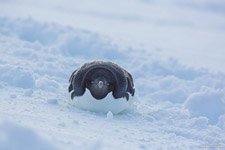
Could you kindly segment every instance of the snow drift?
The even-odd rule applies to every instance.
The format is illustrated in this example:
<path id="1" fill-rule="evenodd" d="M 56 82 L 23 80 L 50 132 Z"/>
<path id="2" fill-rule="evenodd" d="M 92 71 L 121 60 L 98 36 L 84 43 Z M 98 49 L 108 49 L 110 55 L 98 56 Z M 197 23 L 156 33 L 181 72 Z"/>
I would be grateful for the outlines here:
<path id="1" fill-rule="evenodd" d="M 91 7 L 91 12 L 86 10 L 87 4 L 82 2 L 79 6 L 83 6 L 84 11 L 73 11 L 76 5 L 69 5 L 60 1 L 54 2 L 54 7 L 44 0 L 33 3 L 23 1 L 19 7 L 12 1 L 2 1 L 0 21 L 0 117 L 3 121 L 0 125 L 0 149 L 6 149 L 13 150 L 15 146 L 19 149 L 119 149 L 175 149 L 224 148 L 225 144 L 225 110 L 224 97 L 225 77 L 224 73 L 219 73 L 193 66 L 197 60 L 203 59 L 202 51 L 192 52 L 198 49 L 204 49 L 204 53 L 215 49 L 221 49 L 224 30 L 222 19 L 223 12 L 222 8 L 223 2 L 218 0 L 213 2 L 206 0 L 204 5 L 201 3 L 183 2 L 173 1 L 169 3 L 162 1 L 158 2 L 150 1 L 129 1 L 129 6 L 126 2 L 121 3 L 121 9 L 132 5 L 135 10 L 127 9 L 118 13 L 111 9 L 102 8 L 98 0 L 95 0 L 95 7 Z M 73 70 L 85 62 L 100 60 L 113 61 L 130 71 L 133 75 L 136 89 L 135 109 L 127 113 L 113 116 L 112 111 L 105 114 L 87 111 L 75 108 L 69 103 L 68 82 L 69 77 Z M 56 16 L 61 19 L 69 17 L 71 13 L 78 18 L 77 24 L 91 20 L 90 24 L 81 29 L 73 26 L 66 26 L 51 20 L 46 21 L 41 14 L 42 10 L 49 9 L 49 12 L 54 12 L 57 7 L 62 9 L 58 12 L 64 17 Z M 161 54 L 163 48 L 168 53 L 176 55 L 172 49 L 178 49 L 181 44 L 186 50 L 179 49 L 178 53 L 185 55 L 185 50 L 193 53 L 191 61 L 190 65 L 183 65 L 179 60 L 172 58 L 163 58 Z M 20 15 L 20 13 L 10 12 L 6 8 L 13 8 L 17 11 L 35 5 L 33 12 L 29 12 L 34 19 L 22 16 L 9 16 L 12 15 Z M 106 29 L 101 26 L 101 30 L 97 30 L 92 24 L 98 22 L 109 24 L 113 30 L 125 25 L 127 30 L 120 30 L 121 33 Z M 156 9 L 159 3 L 166 10 L 171 10 L 169 14 L 165 13 L 150 13 L 158 16 L 146 16 L 150 6 L 150 12 L 160 12 L 161 9 Z M 145 41 L 150 45 L 147 49 L 140 45 L 132 47 L 135 41 Z M 182 8 L 185 15 L 198 17 L 194 18 L 180 16 L 174 17 Z M 200 24 L 195 23 L 198 18 L 206 18 L 205 15 L 215 22 L 205 20 Z M 116 34 L 117 43 L 112 37 L 102 33 Z M 117 6 L 119 1 L 110 1 L 110 6 Z M 140 30 L 130 30 L 132 25 L 138 26 Z M 180 38 L 171 40 L 172 36 L 185 35 Z M 148 32 L 149 27 L 154 28 L 157 32 Z M 214 59 L 222 60 L 219 55 L 213 55 Z M 41 15 L 37 19 L 32 13 Z M 154 35 L 154 39 L 143 33 Z M 146 11 L 137 11 L 139 7 Z M 218 68 L 223 68 L 223 62 L 219 62 L 222 65 Z M 69 6 L 70 14 L 65 6 Z M 213 42 L 208 39 L 218 39 Z M 21 10 L 21 14 L 28 13 Z M 125 36 L 127 40 L 121 40 Z M 215 4 L 213 8 L 210 3 Z M 220 38 L 215 38 L 217 34 Z M 204 41 L 196 40 L 198 38 Z M 205 39 L 199 37 L 206 37 Z"/>

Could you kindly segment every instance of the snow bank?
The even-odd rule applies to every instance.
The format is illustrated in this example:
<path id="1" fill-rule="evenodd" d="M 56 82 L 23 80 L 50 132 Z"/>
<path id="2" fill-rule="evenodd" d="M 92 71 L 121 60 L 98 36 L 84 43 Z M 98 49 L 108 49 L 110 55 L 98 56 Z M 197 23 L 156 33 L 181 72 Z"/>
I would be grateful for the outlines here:
<path id="1" fill-rule="evenodd" d="M 218 124 L 217 125 L 224 130 L 225 130 L 225 114 L 224 114 L 220 116 L 219 119 Z"/>
<path id="2" fill-rule="evenodd" d="M 21 40 L 29 42 L 33 44 L 32 49 L 34 45 L 41 44 L 41 45 L 49 47 L 45 52 L 58 53 L 68 57 L 82 57 L 96 59 L 96 58 L 107 59 L 119 59 L 127 57 L 119 51 L 118 52 L 118 47 L 105 38 L 100 37 L 97 33 L 92 32 L 80 29 L 75 29 L 54 24 L 48 24 L 37 22 L 32 19 L 17 19 L 16 21 L 6 18 L 0 17 L 1 26 L 0 33 L 6 36 L 14 36 Z M 39 47 L 38 49 L 36 48 L 34 49 L 39 50 L 43 50 Z"/>
<path id="3" fill-rule="evenodd" d="M 1 81 L 6 83 L 12 86 L 24 88 L 33 88 L 35 85 L 35 81 L 33 76 L 31 72 L 27 71 L 21 67 L 17 67 L 8 65 L 0 65 L 0 70 L 1 74 L 0 75 L 0 79 Z"/>
<path id="4" fill-rule="evenodd" d="M 117 46 L 111 43 L 103 38 L 101 38 L 98 34 L 80 30 L 75 30 L 74 32 L 70 33 L 66 32 L 63 36 L 60 36 L 60 37 L 57 43 L 58 43 L 58 48 L 60 49 L 62 54 L 69 57 L 74 57 L 80 56 L 86 58 L 92 58 L 111 59 L 120 59 L 125 57 L 124 53 L 119 52 Z"/>
<path id="5" fill-rule="evenodd" d="M 25 127 L 20 126 L 11 122 L 5 121 L 4 122 L 0 122 L 0 149 L 3 150 L 45 150 L 51 150 L 55 149 L 53 146 L 44 139 L 40 137 L 37 133 L 30 129 Z"/>
<path id="6" fill-rule="evenodd" d="M 219 117 L 225 114 L 225 95 L 224 90 L 220 89 L 215 89 L 204 87 L 200 90 L 201 91 L 192 94 L 188 97 L 184 104 L 185 107 L 190 111 L 193 116 L 204 116 L 208 118 L 209 119 L 209 123 L 214 124 L 216 124 L 218 121 Z"/>
<path id="7" fill-rule="evenodd" d="M 56 41 L 56 40 L 62 31 L 62 28 L 58 28 L 52 24 L 40 24 L 40 23 L 35 21 L 30 18 L 29 18 L 25 20 L 17 19 L 12 25 L 12 22 L 13 20 L 6 18 L 2 18 L 1 16 L 0 20 L 1 24 L 1 28 L 0 30 L 3 35 L 17 36 L 19 38 L 25 41 L 32 42 L 38 42 L 44 45 L 49 44 L 51 44 Z"/>
<path id="8" fill-rule="evenodd" d="M 43 90 L 48 91 L 53 91 L 53 92 L 57 90 L 59 87 L 58 82 L 57 82 L 53 79 L 52 78 L 47 76 L 42 76 L 44 77 L 39 77 L 36 81 L 36 87 Z"/>

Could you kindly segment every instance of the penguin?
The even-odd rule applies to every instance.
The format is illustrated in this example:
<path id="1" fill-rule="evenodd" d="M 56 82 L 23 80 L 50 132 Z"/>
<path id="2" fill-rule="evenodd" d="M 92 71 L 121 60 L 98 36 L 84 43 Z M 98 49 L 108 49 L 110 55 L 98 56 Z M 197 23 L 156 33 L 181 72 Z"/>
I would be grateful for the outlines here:
<path id="1" fill-rule="evenodd" d="M 130 73 L 115 63 L 102 61 L 95 61 L 89 62 L 84 64 L 73 72 L 70 77 L 68 91 L 71 95 L 71 100 L 75 99 L 75 102 L 78 107 L 89 110 L 96 110 L 94 109 L 100 110 L 104 110 L 107 112 L 108 110 L 113 111 L 112 108 L 115 108 L 117 113 L 118 112 L 122 111 L 124 106 L 128 108 L 127 104 L 130 104 L 130 96 L 134 97 L 135 91 L 134 84 L 132 76 Z M 95 107 L 93 103 L 97 105 Z M 120 110 L 117 109 L 120 108 Z"/>

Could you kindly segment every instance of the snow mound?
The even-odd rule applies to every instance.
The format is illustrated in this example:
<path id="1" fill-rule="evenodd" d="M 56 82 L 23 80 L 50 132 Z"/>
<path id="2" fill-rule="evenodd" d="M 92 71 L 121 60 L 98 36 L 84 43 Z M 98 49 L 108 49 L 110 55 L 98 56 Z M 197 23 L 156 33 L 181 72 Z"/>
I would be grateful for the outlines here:
<path id="1" fill-rule="evenodd" d="M 217 123 L 220 116 L 224 114 L 225 114 L 225 95 L 224 90 L 219 89 L 215 89 L 204 87 L 198 92 L 194 93 L 189 96 L 184 104 L 185 107 L 190 111 L 193 116 L 204 116 L 208 118 L 210 124 L 215 124 Z"/>
<path id="2" fill-rule="evenodd" d="M 0 75 L 0 79 L 1 81 L 6 83 L 12 86 L 24 88 L 33 88 L 35 85 L 35 81 L 31 72 L 29 72 L 24 69 L 20 67 L 11 66 L 7 65 L 0 65 L 0 70 L 1 74 Z"/>
<path id="3" fill-rule="evenodd" d="M 101 100 L 97 100 L 94 98 L 92 96 L 89 90 L 86 90 L 86 91 L 83 96 L 75 97 L 72 101 L 71 99 L 70 103 L 78 108 L 90 111 L 97 112 L 106 113 L 110 112 L 114 114 L 122 113 L 122 112 L 130 110 L 134 107 L 133 102 L 134 102 L 134 98 L 130 96 L 129 100 L 127 102 L 126 98 L 114 99 L 111 93 L 108 94 L 105 98 Z"/>
<path id="4" fill-rule="evenodd" d="M 0 149 L 3 150 L 45 150 L 54 150 L 55 148 L 44 139 L 43 139 L 32 130 L 28 128 L 23 127 L 13 123 L 12 122 L 4 121 L 5 122 L 0 122 Z"/>
<path id="5" fill-rule="evenodd" d="M 43 90 L 50 91 L 56 91 L 59 87 L 58 83 L 53 79 L 47 76 L 45 76 L 38 78 L 36 81 L 36 87 Z"/>
<path id="6" fill-rule="evenodd" d="M 40 45 L 50 47 L 49 49 L 45 50 L 45 52 L 57 53 L 67 57 L 101 58 L 104 59 L 121 59 L 127 56 L 119 51 L 117 46 L 105 38 L 102 38 L 99 34 L 95 33 L 85 30 L 79 29 L 75 29 L 54 24 L 41 23 L 34 20 L 30 18 L 28 19 L 21 19 L 13 20 L 6 18 L 0 16 L 0 33 L 6 36 L 12 36 L 16 37 L 21 40 L 32 44 L 32 48 L 38 51 L 42 51 Z"/>
<path id="7" fill-rule="evenodd" d="M 225 114 L 223 115 L 222 115 L 219 117 L 218 126 L 223 129 L 225 130 Z"/>

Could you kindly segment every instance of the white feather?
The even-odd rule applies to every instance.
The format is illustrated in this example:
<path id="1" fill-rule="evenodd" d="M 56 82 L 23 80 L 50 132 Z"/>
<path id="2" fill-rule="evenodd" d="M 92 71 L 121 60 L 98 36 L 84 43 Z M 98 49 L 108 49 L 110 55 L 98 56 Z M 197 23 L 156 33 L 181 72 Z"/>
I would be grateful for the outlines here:
<path id="1" fill-rule="evenodd" d="M 95 112 L 99 112 L 106 113 L 110 111 L 114 114 L 117 114 L 130 109 L 133 107 L 133 98 L 131 95 L 128 101 L 124 98 L 114 99 L 112 95 L 112 93 L 108 93 L 108 94 L 104 99 L 100 100 L 97 100 L 91 96 L 89 89 L 88 91 L 87 89 L 83 96 L 75 97 L 74 98 L 74 99 L 69 102 L 76 107 L 81 109 Z"/>

